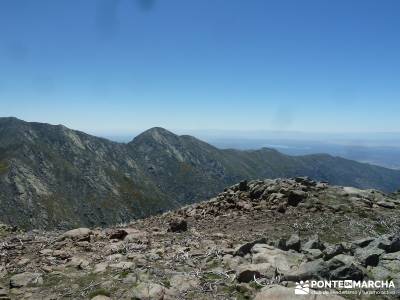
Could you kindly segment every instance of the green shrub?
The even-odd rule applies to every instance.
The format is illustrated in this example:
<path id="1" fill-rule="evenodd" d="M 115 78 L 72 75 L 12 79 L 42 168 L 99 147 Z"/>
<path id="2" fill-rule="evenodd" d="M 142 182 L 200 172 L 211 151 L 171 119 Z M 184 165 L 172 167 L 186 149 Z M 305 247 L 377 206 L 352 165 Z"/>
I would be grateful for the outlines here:
<path id="1" fill-rule="evenodd" d="M 8 162 L 2 161 L 0 161 L 0 174 L 3 173 L 4 173 L 8 170 L 9 166 L 7 163 Z"/>

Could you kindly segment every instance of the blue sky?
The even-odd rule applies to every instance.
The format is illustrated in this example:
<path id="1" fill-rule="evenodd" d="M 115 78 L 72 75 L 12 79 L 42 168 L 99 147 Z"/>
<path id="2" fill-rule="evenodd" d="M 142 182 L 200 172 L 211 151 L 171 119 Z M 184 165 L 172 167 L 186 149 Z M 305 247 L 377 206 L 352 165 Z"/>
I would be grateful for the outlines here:
<path id="1" fill-rule="evenodd" d="M 275 130 L 291 130 L 329 132 L 387 132 L 400 131 L 400 0 L 301 0 L 258 1 L 232 0 L 84 0 L 0 0 L 0 92 L 1 116 L 15 116 L 26 120 L 63 124 L 76 129 L 102 133 L 127 133 L 155 126 L 162 126 L 170 129 Z"/>

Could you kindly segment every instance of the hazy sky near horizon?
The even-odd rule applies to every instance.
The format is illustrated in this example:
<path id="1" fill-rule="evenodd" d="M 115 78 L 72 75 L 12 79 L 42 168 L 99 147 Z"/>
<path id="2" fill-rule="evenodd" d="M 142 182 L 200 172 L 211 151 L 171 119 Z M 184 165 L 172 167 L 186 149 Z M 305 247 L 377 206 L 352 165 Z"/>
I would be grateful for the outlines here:
<path id="1" fill-rule="evenodd" d="M 63 124 L 72 128 L 94 132 L 125 133 L 155 126 L 184 129 L 298 130 L 303 131 L 367 132 L 400 131 L 400 0 L 281 0 L 277 1 L 257 0 L 84 0 L 0 0 L 0 116 L 15 116 L 25 120 Z"/>

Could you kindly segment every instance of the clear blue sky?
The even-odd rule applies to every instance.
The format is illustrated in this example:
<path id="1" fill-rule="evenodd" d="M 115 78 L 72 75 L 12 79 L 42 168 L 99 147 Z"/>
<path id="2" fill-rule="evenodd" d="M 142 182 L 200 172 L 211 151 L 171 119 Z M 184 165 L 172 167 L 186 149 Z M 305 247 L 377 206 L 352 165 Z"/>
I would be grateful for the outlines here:
<path id="1" fill-rule="evenodd" d="M 277 0 L 273 1 L 263 0 L 140 0 L 0 0 L 0 92 L 1 116 L 15 116 L 26 120 L 63 124 L 76 129 L 94 132 L 122 133 L 158 126 L 174 129 L 211 129 L 333 131 L 400 131 L 400 0 Z"/>

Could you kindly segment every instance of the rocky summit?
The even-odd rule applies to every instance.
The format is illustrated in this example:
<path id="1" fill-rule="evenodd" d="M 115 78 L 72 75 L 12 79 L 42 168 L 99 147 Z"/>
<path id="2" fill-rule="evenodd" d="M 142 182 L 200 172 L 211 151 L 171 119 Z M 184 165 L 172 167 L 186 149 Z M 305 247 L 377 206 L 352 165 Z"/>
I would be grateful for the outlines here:
<path id="1" fill-rule="evenodd" d="M 365 190 L 349 187 L 331 186 L 324 182 L 317 182 L 305 177 L 292 179 L 284 179 L 244 181 L 227 188 L 215 198 L 160 215 L 137 220 L 110 228 L 78 228 L 67 231 L 25 231 L 5 225 L 0 228 L 0 299 L 103 299 L 289 299 L 394 299 L 399 297 L 400 290 L 391 290 L 398 295 L 382 295 L 371 297 L 363 295 L 304 295 L 300 296 L 293 294 L 296 282 L 308 280 L 387 280 L 400 287 L 400 193 L 387 194 L 373 189 Z"/>
<path id="2" fill-rule="evenodd" d="M 258 150 L 242 151 L 229 149 L 221 150 L 190 136 L 179 136 L 162 128 L 152 128 L 139 135 L 127 144 L 113 142 L 62 126 L 22 121 L 15 118 L 0 118 L 0 222 L 26 229 L 66 229 L 78 227 L 106 226 L 148 216 L 214 197 L 227 186 L 245 179 L 307 176 L 333 184 L 366 188 L 374 188 L 388 192 L 392 192 L 400 188 L 400 171 L 393 170 L 322 154 L 301 156 L 289 156 L 272 149 L 263 148 Z M 291 195 L 290 202 L 295 203 L 301 195 Z"/>

